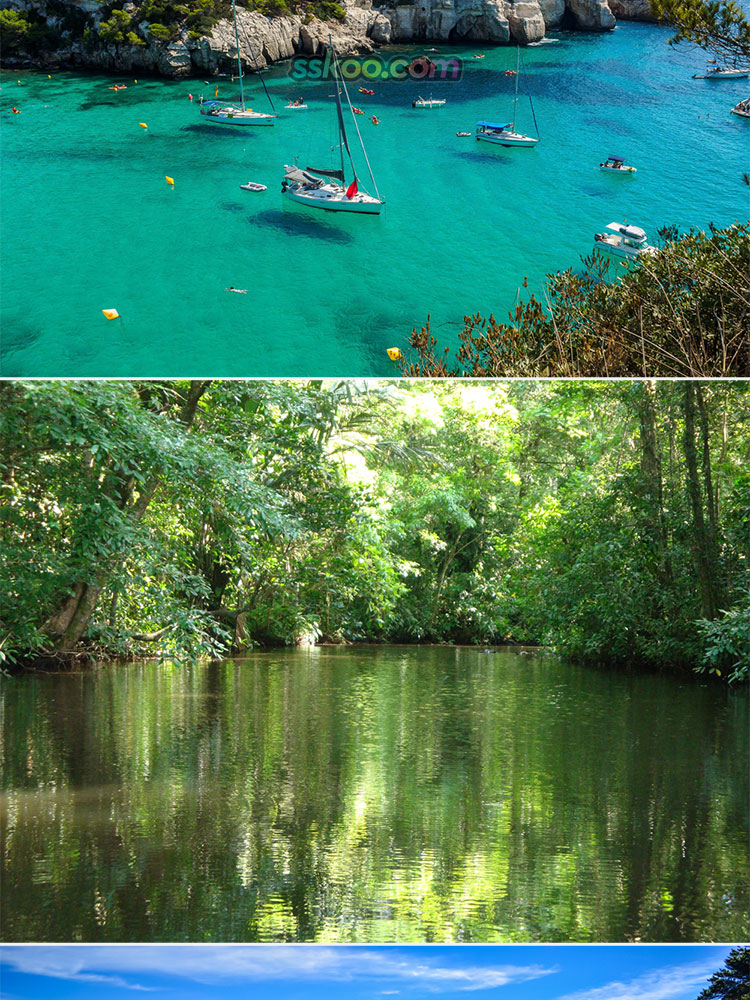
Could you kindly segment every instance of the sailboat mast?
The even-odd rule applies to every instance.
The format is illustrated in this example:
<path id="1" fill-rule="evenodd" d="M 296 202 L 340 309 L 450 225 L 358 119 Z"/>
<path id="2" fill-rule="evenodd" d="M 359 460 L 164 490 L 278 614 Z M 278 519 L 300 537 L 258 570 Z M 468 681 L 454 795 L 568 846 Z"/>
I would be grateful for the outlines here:
<path id="1" fill-rule="evenodd" d="M 515 133 L 515 127 L 517 112 L 518 90 L 518 82 L 520 63 L 520 47 L 517 45 L 517 67 L 515 77 L 515 88 L 514 105 L 512 129 Z"/>
<path id="2" fill-rule="evenodd" d="M 332 41 L 332 37 L 329 33 L 329 44 L 331 49 L 332 61 L 334 72 L 335 94 L 337 105 L 337 111 L 339 131 L 339 146 L 341 162 L 341 168 L 342 178 L 345 174 L 344 151 L 345 144 L 348 152 L 348 145 L 343 118 L 343 113 L 340 98 L 340 88 L 338 66 L 335 52 Z M 351 168 L 354 170 L 353 163 Z"/>
<path id="3" fill-rule="evenodd" d="M 361 134 L 353 110 L 347 87 L 342 76 L 341 81 L 344 92 L 357 134 L 370 178 L 372 182 L 377 198 L 380 199 L 379 193 L 369 161 Z M 341 107 L 338 84 L 336 90 L 341 126 L 343 129 L 343 119 L 341 115 Z M 355 179 L 357 181 L 356 171 L 350 149 L 347 144 L 347 149 Z M 335 63 L 335 55 L 331 36 L 329 34 L 329 40 Z"/>
<path id="4" fill-rule="evenodd" d="M 242 111 L 245 111 L 244 89 L 243 82 L 243 76 L 239 43 L 237 19 L 235 0 L 232 0 L 232 6 L 237 55 L 238 69 L 240 87 Z"/>

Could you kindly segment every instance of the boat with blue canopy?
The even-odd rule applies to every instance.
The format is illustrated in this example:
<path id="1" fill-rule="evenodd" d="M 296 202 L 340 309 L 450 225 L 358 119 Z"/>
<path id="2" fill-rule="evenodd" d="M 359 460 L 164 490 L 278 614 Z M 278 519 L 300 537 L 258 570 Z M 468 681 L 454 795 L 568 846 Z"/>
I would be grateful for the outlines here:
<path id="1" fill-rule="evenodd" d="M 623 174 L 634 174 L 638 169 L 625 163 L 624 158 L 614 155 L 609 155 L 606 161 L 600 163 L 600 170 L 604 170 L 611 171 Z"/>
<path id="2" fill-rule="evenodd" d="M 513 118 L 511 122 L 502 124 L 485 121 L 477 121 L 476 134 L 476 139 L 509 147 L 516 146 L 533 147 L 539 142 L 538 129 L 536 138 L 519 133 L 515 131 L 517 112 L 519 71 L 520 65 L 520 48 L 517 48 L 517 68 L 515 74 L 515 90 L 514 95 Z M 532 103 L 531 108 L 536 127 L 536 119 Z"/>

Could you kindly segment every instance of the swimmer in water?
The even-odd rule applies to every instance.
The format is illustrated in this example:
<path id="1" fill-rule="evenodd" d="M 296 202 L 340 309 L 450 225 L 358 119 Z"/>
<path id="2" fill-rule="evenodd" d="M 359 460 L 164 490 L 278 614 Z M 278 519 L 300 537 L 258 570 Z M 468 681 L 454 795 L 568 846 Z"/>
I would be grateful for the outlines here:
<path id="1" fill-rule="evenodd" d="M 247 290 L 239 289 L 232 287 L 234 286 L 230 286 L 224 290 L 232 292 L 239 294 L 247 294 Z"/>

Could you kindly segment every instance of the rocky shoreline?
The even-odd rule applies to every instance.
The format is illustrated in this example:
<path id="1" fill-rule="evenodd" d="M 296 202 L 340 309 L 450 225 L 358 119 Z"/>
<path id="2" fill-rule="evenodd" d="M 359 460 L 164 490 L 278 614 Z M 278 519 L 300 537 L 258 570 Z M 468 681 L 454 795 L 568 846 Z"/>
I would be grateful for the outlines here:
<path id="1" fill-rule="evenodd" d="M 250 72 L 254 67 L 252 50 L 261 69 L 299 54 L 318 55 L 326 48 L 329 32 L 340 55 L 366 54 L 385 44 L 410 42 L 519 44 L 524 45 L 542 40 L 549 29 L 604 31 L 613 30 L 617 19 L 653 20 L 647 0 L 433 0 L 404 3 L 398 0 L 376 7 L 367 0 L 341 3 L 346 15 L 342 21 L 325 21 L 295 14 L 271 17 L 237 7 L 242 61 Z M 49 0 L 0 0 L 0 9 L 28 14 L 43 21 L 51 30 L 59 29 L 59 43 L 34 54 L 4 52 L 2 66 L 20 68 L 83 68 L 184 78 L 231 72 L 236 56 L 233 22 L 222 18 L 207 34 L 197 38 L 185 26 L 178 29 L 172 39 L 163 42 L 150 37 L 146 29 L 138 44 L 104 42 L 95 34 L 99 23 L 112 10 L 93 0 L 73 0 L 64 6 L 75 9 L 93 26 L 88 41 L 65 27 L 65 18 L 60 12 L 60 4 Z M 130 17 L 137 20 L 139 7 L 131 1 L 121 6 Z"/>

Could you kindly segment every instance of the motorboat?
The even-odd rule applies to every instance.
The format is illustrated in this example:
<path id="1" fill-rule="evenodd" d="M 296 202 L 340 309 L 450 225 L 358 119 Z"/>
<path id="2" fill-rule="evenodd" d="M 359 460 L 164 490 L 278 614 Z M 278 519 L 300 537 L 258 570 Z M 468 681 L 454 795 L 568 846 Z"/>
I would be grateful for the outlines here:
<path id="1" fill-rule="evenodd" d="M 605 162 L 600 163 L 600 170 L 604 170 L 622 174 L 634 174 L 638 169 L 625 163 L 623 158 L 614 155 L 610 155 Z"/>
<path id="2" fill-rule="evenodd" d="M 359 214 L 380 214 L 385 203 L 379 194 L 356 119 L 344 78 L 341 74 L 331 36 L 329 36 L 332 69 L 334 73 L 336 108 L 339 136 L 340 168 L 304 168 L 286 165 L 281 190 L 286 197 L 308 207 L 328 211 L 338 211 Z M 359 188 L 359 181 L 347 134 L 342 101 L 342 93 L 345 98 L 375 193 L 374 196 Z M 345 152 L 348 159 L 353 180 L 347 182 L 345 167 Z"/>
<path id="3" fill-rule="evenodd" d="M 731 113 L 741 117 L 750 119 L 750 97 L 744 100 L 739 102 L 735 107 L 731 109 Z"/>
<path id="4" fill-rule="evenodd" d="M 284 110 L 290 110 L 294 111 L 301 110 L 307 110 L 308 105 L 301 100 L 303 99 L 299 99 L 293 102 L 291 101 L 286 105 L 284 106 Z"/>
<path id="5" fill-rule="evenodd" d="M 444 106 L 446 103 L 446 99 L 435 99 L 431 97 L 426 99 L 419 97 L 411 103 L 413 108 L 435 108 Z"/>
<path id="6" fill-rule="evenodd" d="M 613 222 L 607 225 L 605 232 L 595 234 L 594 243 L 594 250 L 604 251 L 628 259 L 638 258 L 642 255 L 650 255 L 656 253 L 656 248 L 648 244 L 646 232 L 642 228 L 624 223 Z"/>
<path id="7" fill-rule="evenodd" d="M 720 79 L 736 79 L 745 78 L 750 75 L 750 68 L 740 68 L 722 67 L 714 60 L 708 60 L 708 65 L 706 71 L 702 74 L 694 74 L 692 79 L 709 79 L 713 80 Z"/>

